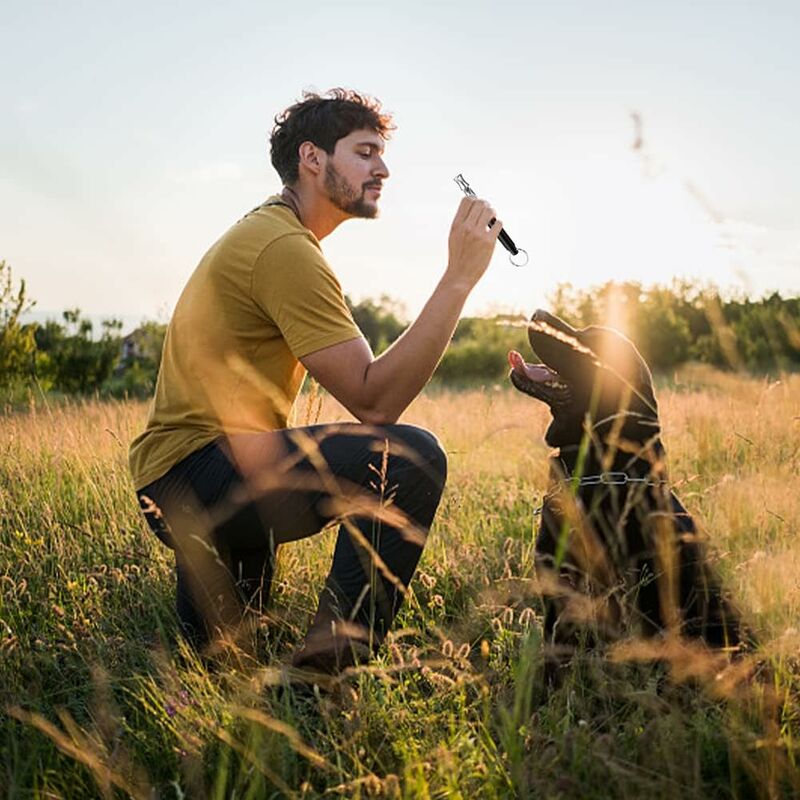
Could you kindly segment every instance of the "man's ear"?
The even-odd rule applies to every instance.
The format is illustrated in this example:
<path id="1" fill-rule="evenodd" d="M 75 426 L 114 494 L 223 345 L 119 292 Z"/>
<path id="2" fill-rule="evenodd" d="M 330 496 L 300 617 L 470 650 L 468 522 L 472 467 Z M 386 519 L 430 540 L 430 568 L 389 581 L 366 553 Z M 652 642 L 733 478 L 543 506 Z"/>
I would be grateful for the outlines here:
<path id="1" fill-rule="evenodd" d="M 299 157 L 299 167 L 303 167 L 314 175 L 320 174 L 324 166 L 322 155 L 325 152 L 310 141 L 305 141 L 299 147 L 298 153 Z"/>

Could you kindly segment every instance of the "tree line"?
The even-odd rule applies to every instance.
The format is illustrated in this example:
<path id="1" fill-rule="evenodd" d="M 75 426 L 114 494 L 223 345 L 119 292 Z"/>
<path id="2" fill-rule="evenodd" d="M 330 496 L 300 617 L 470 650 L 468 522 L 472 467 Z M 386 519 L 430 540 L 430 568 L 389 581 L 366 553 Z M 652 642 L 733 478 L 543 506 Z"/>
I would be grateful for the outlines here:
<path id="1" fill-rule="evenodd" d="M 712 286 L 702 287 L 683 281 L 668 287 L 609 282 L 589 289 L 578 289 L 568 284 L 560 285 L 549 299 L 548 309 L 578 327 L 594 324 L 610 325 L 630 336 L 655 371 L 666 371 L 688 361 L 705 362 L 721 368 L 770 373 L 800 369 L 800 297 L 783 297 L 777 292 L 758 300 L 724 295 Z M 22 321 L 35 302 L 28 297 L 24 279 L 15 285 L 9 264 L 0 260 L 0 397 L 6 402 L 32 391 L 70 395 L 151 396 L 156 382 L 166 325 L 151 321 L 144 322 L 133 332 L 124 337 L 120 320 L 103 319 L 99 332 L 78 308 L 63 311 L 60 321 L 50 320 L 43 324 Z M 451 344 L 437 368 L 434 381 L 448 385 L 466 385 L 499 381 L 507 374 L 507 350 L 515 349 L 531 360 L 524 317 L 512 315 L 460 319 Z M 353 316 L 376 354 L 386 349 L 408 327 L 402 305 L 387 296 L 355 303 L 348 299 Z"/>
<path id="2" fill-rule="evenodd" d="M 800 369 L 800 297 L 783 297 L 777 292 L 760 299 L 723 295 L 715 286 L 699 286 L 686 281 L 676 281 L 672 285 L 644 287 L 638 282 L 610 283 L 581 290 L 568 284 L 560 284 L 549 299 L 546 309 L 578 328 L 594 325 L 605 325 L 621 331 L 633 341 L 655 372 L 665 372 L 689 361 L 706 363 L 722 369 L 764 374 L 776 374 Z M 527 340 L 526 320 L 518 316 L 499 315 L 492 318 L 465 318 L 459 322 L 454 337 L 437 370 L 435 378 L 447 384 L 494 381 L 502 379 L 508 372 L 506 357 L 508 350 L 517 349 L 528 360 L 535 360 Z"/>
<path id="3" fill-rule="evenodd" d="M 102 320 L 99 332 L 92 321 L 77 308 L 63 310 L 60 321 L 49 320 L 44 323 L 23 321 L 27 312 L 33 308 L 35 301 L 29 298 L 24 278 L 15 286 L 9 264 L 0 260 L 0 399 L 6 402 L 22 399 L 32 391 L 44 394 L 80 395 L 99 394 L 110 396 L 145 396 L 152 393 L 161 358 L 161 352 L 166 326 L 156 322 L 145 322 L 130 336 L 122 336 L 122 321 L 113 318 Z"/>

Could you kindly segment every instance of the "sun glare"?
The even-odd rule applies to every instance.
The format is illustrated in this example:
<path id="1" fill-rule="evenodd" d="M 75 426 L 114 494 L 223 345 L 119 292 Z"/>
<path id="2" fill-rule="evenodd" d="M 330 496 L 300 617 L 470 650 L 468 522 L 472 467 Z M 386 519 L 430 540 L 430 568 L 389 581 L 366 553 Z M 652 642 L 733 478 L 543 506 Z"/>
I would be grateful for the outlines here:
<path id="1" fill-rule="evenodd" d="M 730 254 L 720 247 L 720 227 L 682 181 L 665 172 L 650 176 L 629 162 L 609 162 L 593 162 L 586 168 L 574 206 L 575 228 L 579 233 L 578 270 L 584 276 L 590 269 L 592 278 L 587 283 L 634 280 L 647 284 L 668 283 L 675 277 L 687 277 L 694 280 L 728 283 L 732 276 Z"/>

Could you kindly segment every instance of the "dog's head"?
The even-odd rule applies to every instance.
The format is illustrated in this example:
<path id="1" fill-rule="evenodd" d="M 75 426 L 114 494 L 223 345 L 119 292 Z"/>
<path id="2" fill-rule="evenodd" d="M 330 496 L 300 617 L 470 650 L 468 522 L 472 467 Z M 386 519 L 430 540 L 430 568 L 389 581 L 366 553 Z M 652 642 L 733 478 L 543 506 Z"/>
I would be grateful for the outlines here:
<path id="1" fill-rule="evenodd" d="M 541 360 L 541 364 L 527 364 L 516 350 L 509 353 L 511 381 L 517 389 L 548 404 L 554 418 L 545 435 L 546 442 L 553 447 L 579 444 L 584 432 L 584 421 L 589 414 L 595 434 L 602 439 L 614 430 L 620 438 L 640 443 L 650 440 L 659 432 L 657 407 L 650 370 L 631 341 L 613 329 L 596 326 L 576 330 L 559 318 L 542 310 L 537 310 L 529 323 L 528 336 L 531 346 Z"/>

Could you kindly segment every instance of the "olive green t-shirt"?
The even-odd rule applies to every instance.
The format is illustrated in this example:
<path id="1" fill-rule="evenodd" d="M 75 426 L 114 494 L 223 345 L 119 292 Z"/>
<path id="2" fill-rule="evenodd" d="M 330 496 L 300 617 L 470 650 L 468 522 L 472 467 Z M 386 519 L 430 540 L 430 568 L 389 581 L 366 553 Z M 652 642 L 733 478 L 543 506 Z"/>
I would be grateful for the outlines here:
<path id="1" fill-rule="evenodd" d="M 131 444 L 128 461 L 137 490 L 160 477 L 188 455 L 224 434 L 266 431 L 286 427 L 288 415 L 306 373 L 298 359 L 317 350 L 362 336 L 345 302 L 339 282 L 324 257 L 316 237 L 278 197 L 272 197 L 232 226 L 205 254 L 181 294 L 168 327 L 154 397 L 145 429 Z"/>

